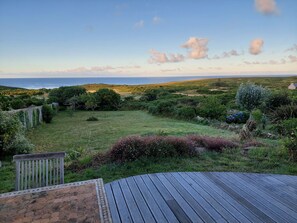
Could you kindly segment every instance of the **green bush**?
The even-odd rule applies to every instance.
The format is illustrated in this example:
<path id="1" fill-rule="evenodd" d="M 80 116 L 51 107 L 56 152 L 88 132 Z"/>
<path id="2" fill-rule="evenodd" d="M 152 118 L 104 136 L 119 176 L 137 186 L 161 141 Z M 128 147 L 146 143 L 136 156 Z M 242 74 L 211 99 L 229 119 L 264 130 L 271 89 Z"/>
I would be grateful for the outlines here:
<path id="1" fill-rule="evenodd" d="M 251 111 L 256 108 L 258 108 L 264 103 L 267 98 L 269 94 L 269 91 L 265 88 L 261 86 L 256 85 L 252 83 L 247 83 L 245 84 L 241 84 L 237 92 L 236 97 L 236 102 L 240 107 L 249 111 Z"/>
<path id="2" fill-rule="evenodd" d="M 48 123 L 52 123 L 51 122 L 54 116 L 54 112 L 51 106 L 47 105 L 43 105 L 42 110 L 42 115 L 44 122 Z"/>
<path id="3" fill-rule="evenodd" d="M 97 109 L 106 111 L 110 110 L 118 110 L 120 106 L 121 100 L 121 98 L 119 94 L 114 91 L 110 89 L 101 89 L 94 93 L 96 100 Z"/>
<path id="4" fill-rule="evenodd" d="M 270 95 L 269 96 L 266 105 L 268 109 L 273 109 L 279 107 L 283 105 L 287 105 L 291 104 L 292 101 L 287 91 L 282 91 L 280 92 L 275 92 Z"/>
<path id="5" fill-rule="evenodd" d="M 5 113 L 0 111 L 0 157 L 8 155 L 11 155 L 24 153 L 28 153 L 32 150 L 33 146 L 26 138 L 25 136 L 24 129 L 21 122 L 20 121 L 18 115 L 14 114 Z"/>
<path id="6" fill-rule="evenodd" d="M 269 114 L 271 121 L 275 123 L 292 118 L 297 118 L 297 105 L 292 104 L 290 105 L 284 105 L 276 108 Z"/>
<path id="7" fill-rule="evenodd" d="M 60 103 L 58 104 L 62 106 L 64 105 L 68 105 L 67 102 L 70 99 L 75 96 L 78 96 L 86 93 L 86 89 L 76 86 L 71 86 L 69 87 L 62 87 L 54 89 L 51 90 L 49 94 L 49 99 L 48 99 L 50 103 L 55 102 Z"/>
<path id="8" fill-rule="evenodd" d="M 204 100 L 197 108 L 197 115 L 198 115 L 205 118 L 216 119 L 221 120 L 219 119 L 224 119 L 226 114 L 226 110 L 227 110 L 226 106 L 222 104 L 220 100 L 215 97 L 208 97 L 204 99 Z"/>
<path id="9" fill-rule="evenodd" d="M 192 107 L 181 107 L 176 110 L 176 115 L 178 118 L 187 120 L 191 120 L 196 117 L 196 113 L 194 108 Z"/>
<path id="10" fill-rule="evenodd" d="M 93 116 L 90 117 L 85 120 L 88 121 L 98 121 L 98 118 L 97 118 Z"/>

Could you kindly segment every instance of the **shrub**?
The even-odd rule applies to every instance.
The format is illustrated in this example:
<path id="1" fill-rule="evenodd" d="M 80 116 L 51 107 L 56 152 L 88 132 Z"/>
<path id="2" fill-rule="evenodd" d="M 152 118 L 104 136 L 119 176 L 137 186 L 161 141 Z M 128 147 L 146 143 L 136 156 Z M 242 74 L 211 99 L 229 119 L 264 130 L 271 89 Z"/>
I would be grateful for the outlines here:
<path id="1" fill-rule="evenodd" d="M 276 92 L 269 95 L 266 105 L 268 109 L 273 109 L 283 105 L 287 105 L 291 104 L 292 101 L 290 97 L 289 96 L 288 92 L 284 91 L 280 92 Z"/>
<path id="2" fill-rule="evenodd" d="M 33 146 L 26 138 L 25 136 L 24 129 L 21 122 L 20 121 L 18 115 L 6 113 L 0 111 L 0 157 L 7 155 L 11 155 L 23 153 L 28 153 L 32 150 Z"/>
<path id="3" fill-rule="evenodd" d="M 290 105 L 284 105 L 276 108 L 269 114 L 271 121 L 275 123 L 292 118 L 297 118 L 297 105 L 292 104 Z"/>
<path id="4" fill-rule="evenodd" d="M 294 131 L 297 126 L 297 118 L 291 118 L 287 120 L 285 120 L 281 122 L 275 127 L 278 133 L 282 135 L 289 135 Z"/>
<path id="5" fill-rule="evenodd" d="M 196 113 L 194 108 L 192 107 L 180 107 L 182 108 L 178 108 L 176 111 L 176 116 L 181 119 L 190 120 L 196 117 Z"/>
<path id="6" fill-rule="evenodd" d="M 197 114 L 202 117 L 213 119 L 220 119 L 225 116 L 226 112 L 226 106 L 222 105 L 221 101 L 218 98 L 214 97 L 208 97 L 204 99 L 204 100 L 197 108 Z"/>
<path id="7" fill-rule="evenodd" d="M 187 137 L 190 140 L 194 142 L 196 147 L 203 147 L 211 151 L 221 151 L 225 148 L 234 148 L 239 147 L 239 144 L 230 140 L 224 139 L 225 138 L 215 137 L 203 136 L 195 135 L 191 135 Z"/>
<path id="8" fill-rule="evenodd" d="M 42 110 L 42 115 L 44 122 L 49 123 L 51 123 L 52 120 L 54 115 L 54 112 L 51 106 L 47 105 L 43 105 Z"/>
<path id="9" fill-rule="evenodd" d="M 284 146 L 288 149 L 290 156 L 293 161 L 297 161 L 297 126 L 295 126 L 295 127 L 289 135 L 284 141 Z"/>
<path id="10" fill-rule="evenodd" d="M 249 111 L 252 111 L 253 109 L 257 108 L 264 103 L 267 98 L 269 94 L 268 90 L 264 88 L 261 86 L 256 85 L 252 83 L 248 83 L 244 84 L 241 84 L 237 92 L 236 97 L 236 102 L 240 107 Z"/>
<path id="11" fill-rule="evenodd" d="M 249 118 L 249 113 L 243 112 L 239 112 L 232 114 L 226 117 L 226 122 L 229 124 L 233 123 L 240 124 L 246 123 L 246 122 Z"/>
<path id="12" fill-rule="evenodd" d="M 98 121 L 98 118 L 97 118 L 93 116 L 90 117 L 85 120 L 88 121 Z"/>
<path id="13" fill-rule="evenodd" d="M 252 116 L 254 120 L 255 120 L 258 125 L 260 124 L 263 116 L 263 112 L 262 114 L 261 110 L 257 109 L 253 111 L 252 112 Z"/>
<path id="14" fill-rule="evenodd" d="M 60 106 L 64 105 L 67 105 L 67 101 L 72 98 L 72 97 L 81 95 L 86 93 L 86 89 L 76 86 L 71 86 L 69 87 L 62 87 L 54 89 L 51 90 L 49 94 L 49 102 L 58 102 Z"/>
<path id="15" fill-rule="evenodd" d="M 121 98 L 119 94 L 114 91 L 110 89 L 101 89 L 94 93 L 96 100 L 97 108 L 100 110 L 104 110 L 108 111 L 109 110 L 118 110 L 119 106 L 120 106 Z"/>
<path id="16" fill-rule="evenodd" d="M 138 136 L 131 136 L 124 138 L 120 140 L 116 143 L 114 145 L 108 153 L 108 157 L 109 157 L 111 161 L 116 161 L 120 162 L 131 161 L 138 159 L 142 157 L 169 157 L 186 156 L 190 156 L 197 155 L 199 151 L 196 151 L 198 147 L 202 147 L 209 150 L 214 151 L 221 151 L 225 148 L 234 148 L 240 146 L 236 143 L 222 138 L 209 137 L 205 136 L 197 136 L 193 135 L 185 137 L 161 136 L 146 136 L 142 137 Z"/>

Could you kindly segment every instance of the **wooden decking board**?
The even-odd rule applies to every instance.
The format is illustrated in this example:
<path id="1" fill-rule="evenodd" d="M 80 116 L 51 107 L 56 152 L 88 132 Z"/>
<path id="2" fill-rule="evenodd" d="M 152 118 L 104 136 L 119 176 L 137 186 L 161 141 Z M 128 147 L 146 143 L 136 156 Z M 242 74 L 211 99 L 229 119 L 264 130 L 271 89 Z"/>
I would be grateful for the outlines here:
<path id="1" fill-rule="evenodd" d="M 161 174 L 152 174 L 150 176 L 154 183 L 158 183 L 160 186 L 160 183 L 164 185 L 164 186 L 172 196 L 178 203 L 179 205 L 191 220 L 197 222 L 203 222 L 203 221 L 199 215 L 197 215 L 197 214 L 187 202 L 178 192 L 170 182 Z"/>
<path id="2" fill-rule="evenodd" d="M 111 185 L 113 192 L 116 204 L 118 209 L 119 215 L 121 219 L 121 222 L 132 222 L 132 218 L 127 207 L 127 205 L 123 195 L 118 181 L 114 181 L 116 182 L 111 183 Z"/>
<path id="3" fill-rule="evenodd" d="M 251 203 L 260 211 L 268 217 L 274 221 L 279 222 L 287 222 L 284 217 L 280 215 L 270 203 L 265 201 L 253 191 L 251 191 L 247 186 L 243 191 L 243 185 L 238 182 L 230 177 L 226 178 L 225 179 L 225 175 L 221 175 L 216 173 L 214 173 L 215 178 L 216 177 L 226 185 L 232 189 L 234 191 L 239 194 L 245 199 Z M 247 191 L 245 191 L 249 189 L 249 193 Z M 231 180 L 233 181 L 231 183 L 230 179 Z"/>
<path id="4" fill-rule="evenodd" d="M 211 217 L 213 218 L 212 221 L 222 218 L 222 221 L 233 222 L 238 222 L 238 220 L 232 216 L 229 212 L 227 212 L 224 208 L 219 202 L 214 199 L 207 193 L 194 181 L 186 180 L 187 175 L 184 175 L 184 177 L 177 173 L 176 173 L 171 174 L 172 178 L 173 181 L 175 177 L 176 179 L 182 186 L 188 190 L 191 195 L 197 202 L 201 203 L 202 208 L 204 208 L 206 212 L 208 212 Z M 205 222 L 210 222 L 209 220 Z"/>
<path id="5" fill-rule="evenodd" d="M 212 214 L 214 218 L 221 219 L 222 217 L 215 211 L 211 205 L 210 205 L 197 193 L 192 188 L 192 191 L 189 185 L 187 185 L 183 184 L 179 179 L 172 176 L 171 174 L 166 174 L 165 176 L 172 184 L 185 199 L 188 203 L 193 209 L 202 219 L 205 222 L 215 222 L 215 220 L 211 217 L 211 213 Z M 208 214 L 207 212 L 207 208 L 209 212 Z M 177 179 L 178 179 L 178 183 L 177 180 Z"/>
<path id="6" fill-rule="evenodd" d="M 145 222 L 152 222 L 150 223 L 156 222 L 148 206 L 135 182 L 132 177 L 128 178 L 126 180 L 131 191 L 135 201 Z"/>
<path id="7" fill-rule="evenodd" d="M 109 206 L 112 218 L 114 223 L 121 223 L 121 222 L 118 209 L 114 199 L 114 196 L 112 191 L 111 186 L 110 184 L 106 184 L 105 186 L 105 190 L 106 194 L 109 199 L 108 202 L 109 200 Z"/>
<path id="8" fill-rule="evenodd" d="M 225 178 L 233 179 L 237 182 L 241 189 L 246 189 L 244 190 L 250 193 L 248 194 L 255 194 L 255 198 L 259 198 L 258 199 L 262 204 L 267 206 L 268 208 L 281 217 L 289 222 L 297 222 L 297 213 L 293 211 L 285 205 L 272 197 L 272 196 L 267 195 L 266 192 L 263 191 L 254 186 L 248 181 L 244 181 L 240 180 L 243 178 L 238 177 L 237 174 L 231 173 L 226 173 Z"/>
<path id="9" fill-rule="evenodd" d="M 151 180 L 148 175 L 143 175 L 141 177 L 143 181 L 147 186 L 148 189 L 153 196 L 157 203 L 160 208 L 160 209 L 168 221 L 169 222 L 175 222 L 173 223 L 179 222 L 178 220 L 166 202 L 166 201 L 163 196 L 165 194 L 161 194 L 159 190 L 156 187 Z M 173 199 L 172 196 L 171 199 Z"/>
<path id="10" fill-rule="evenodd" d="M 228 194 L 239 202 L 250 210 L 263 222 L 276 222 L 272 218 L 267 215 L 260 210 L 258 208 L 255 204 L 245 197 L 242 196 L 242 194 L 235 191 L 233 189 L 217 178 L 217 177 L 210 173 L 202 173 L 220 187 Z"/>
<path id="11" fill-rule="evenodd" d="M 248 175 L 244 174 L 238 174 L 238 178 L 239 177 L 246 180 L 252 180 L 250 181 L 254 186 L 259 187 L 259 189 L 264 191 L 269 196 L 271 196 L 278 200 L 278 202 L 280 202 L 284 204 L 289 208 L 294 211 L 295 210 L 297 210 L 297 199 L 293 198 L 295 194 L 291 193 L 289 194 L 283 191 L 283 189 L 280 189 L 281 187 L 273 185 L 273 183 L 267 179 L 265 180 L 267 181 L 262 180 L 254 175 L 252 174 Z"/>
<path id="12" fill-rule="evenodd" d="M 230 204 L 225 200 L 227 198 L 223 198 L 219 195 L 214 192 L 216 191 L 209 190 L 208 186 L 204 187 L 204 186 L 205 185 L 201 184 L 201 180 L 196 180 L 192 179 L 189 175 L 185 174 L 184 173 L 184 177 L 183 181 L 186 183 L 190 184 L 191 186 L 196 192 L 201 194 L 204 198 L 206 200 L 212 205 L 214 209 L 218 211 L 228 222 L 251 222 L 237 210 Z M 208 187 L 208 190 L 203 189 Z M 179 180 L 182 181 L 182 179 Z"/>
<path id="13" fill-rule="evenodd" d="M 139 209 L 135 201 L 131 191 L 127 184 L 126 179 L 121 179 L 123 180 L 119 180 L 119 184 L 121 188 L 122 192 L 127 204 L 127 206 L 133 221 L 135 222 L 139 222 L 140 223 L 144 222 L 144 221 L 141 214 Z"/>
<path id="14" fill-rule="evenodd" d="M 152 195 L 140 176 L 137 176 L 133 178 L 133 179 L 138 187 L 142 195 L 150 209 L 155 219 L 160 222 L 168 222 L 162 211 L 159 209 L 163 206 L 159 204 L 155 201 L 159 199 L 157 199 L 153 198 L 156 197 L 156 194 Z"/>
<path id="15" fill-rule="evenodd" d="M 296 203 L 297 177 L 268 174 L 215 173 L 180 172 L 178 173 L 163 173 L 142 175 L 119 180 L 105 185 L 106 193 L 108 199 L 113 222 L 185 222 L 281 222 L 297 222 L 297 207 Z"/>

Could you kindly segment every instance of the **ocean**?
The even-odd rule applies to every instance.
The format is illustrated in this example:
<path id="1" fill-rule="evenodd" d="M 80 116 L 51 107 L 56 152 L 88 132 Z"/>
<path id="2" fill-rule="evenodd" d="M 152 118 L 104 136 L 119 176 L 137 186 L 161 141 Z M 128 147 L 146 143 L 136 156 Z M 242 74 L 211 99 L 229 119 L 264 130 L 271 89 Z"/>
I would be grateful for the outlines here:
<path id="1" fill-rule="evenodd" d="M 19 88 L 34 89 L 46 88 L 48 89 L 57 88 L 63 86 L 70 86 L 88 84 L 100 84 L 123 85 L 131 85 L 150 84 L 154 84 L 170 82 L 178 81 L 203 79 L 214 78 L 240 77 L 244 76 L 224 75 L 226 76 L 188 76 L 166 77 L 107 77 L 109 78 L 103 77 L 99 77 L 77 78 L 0 78 L 0 86 L 19 87 Z M 245 75 L 245 77 L 256 77 L 253 75 Z M 274 75 L 277 76 L 285 76 L 281 75 Z"/>
<path id="2" fill-rule="evenodd" d="M 189 80 L 210 78 L 214 78 L 216 77 L 196 76 L 183 76 L 181 77 L 111 77 L 107 78 L 103 77 L 77 78 L 0 78 L 0 86 L 19 87 L 19 88 L 34 89 L 46 88 L 48 89 L 57 88 L 63 86 L 68 86 L 88 84 L 100 84 L 123 85 L 129 85 L 152 84 L 165 83 L 167 82 Z"/>

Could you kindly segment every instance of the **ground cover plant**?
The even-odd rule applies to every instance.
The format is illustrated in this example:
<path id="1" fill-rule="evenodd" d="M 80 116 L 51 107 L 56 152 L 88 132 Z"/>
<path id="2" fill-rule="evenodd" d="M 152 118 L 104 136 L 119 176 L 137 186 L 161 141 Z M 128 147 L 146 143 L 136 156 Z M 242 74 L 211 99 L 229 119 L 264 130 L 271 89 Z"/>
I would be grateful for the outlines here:
<path id="1" fill-rule="evenodd" d="M 297 174 L 297 164 L 294 160 L 294 146 L 297 139 L 292 134 L 296 117 L 294 112 L 297 101 L 297 91 L 285 91 L 289 82 L 297 82 L 297 77 L 290 78 L 249 78 L 219 79 L 179 82 L 154 85 L 130 86 L 104 85 L 90 85 L 84 86 L 86 90 L 69 91 L 61 110 L 67 109 L 58 113 L 49 125 L 43 124 L 27 132 L 27 136 L 35 146 L 34 152 L 67 151 L 65 178 L 67 182 L 77 181 L 101 177 L 105 182 L 137 174 L 172 171 L 228 171 L 259 172 L 289 174 Z M 236 93 L 240 84 L 249 81 L 269 89 L 270 93 L 265 99 L 248 111 L 236 103 Z M 11 191 L 14 186 L 14 167 L 10 156 L 3 158 L 3 166 L 0 170 L 0 192 Z M 233 126 L 238 131 L 249 117 L 253 117 L 252 121 L 254 130 L 250 141 L 239 142 L 237 131 L 232 131 Z M 115 107 L 103 107 L 96 95 L 97 89 L 104 93 L 98 96 L 113 95 L 117 102 Z M 131 145 L 125 150 L 115 149 L 119 142 L 125 141 L 125 137 L 139 139 L 134 142 L 130 140 L 135 149 L 130 151 Z M 106 155 L 118 151 L 120 156 L 112 155 L 113 159 L 106 159 Z M 142 145 L 148 153 L 141 153 L 136 145 Z M 123 151 L 127 151 L 125 157 L 123 161 Z M 97 121 L 85 121 L 90 118 Z M 103 110 L 119 110 L 117 111 L 101 111 Z"/>

